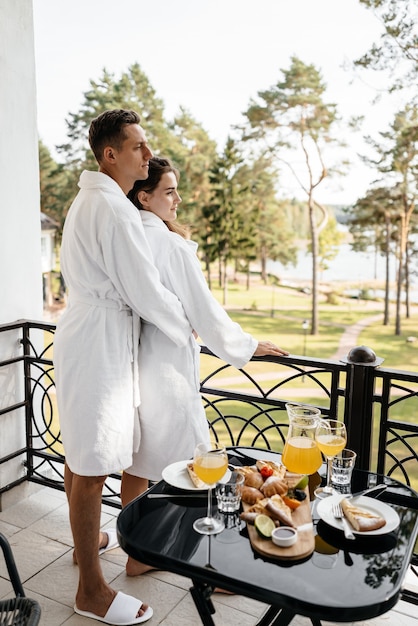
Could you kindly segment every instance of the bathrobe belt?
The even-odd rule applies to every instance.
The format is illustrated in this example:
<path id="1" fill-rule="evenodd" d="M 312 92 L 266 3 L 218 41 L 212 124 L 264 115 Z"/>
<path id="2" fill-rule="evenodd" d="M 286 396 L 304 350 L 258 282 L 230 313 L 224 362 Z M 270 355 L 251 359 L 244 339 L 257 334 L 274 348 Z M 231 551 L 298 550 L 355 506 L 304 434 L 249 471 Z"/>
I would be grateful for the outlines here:
<path id="1" fill-rule="evenodd" d="M 76 294 L 72 293 L 70 297 L 71 302 L 78 302 L 92 306 L 119 310 L 120 311 L 126 311 L 128 315 L 132 318 L 132 322 L 130 332 L 128 332 L 127 341 L 131 356 L 131 361 L 133 364 L 133 399 L 134 407 L 138 407 L 140 403 L 139 377 L 138 362 L 139 336 L 140 338 L 141 318 L 129 306 L 119 301 L 108 299 Z"/>

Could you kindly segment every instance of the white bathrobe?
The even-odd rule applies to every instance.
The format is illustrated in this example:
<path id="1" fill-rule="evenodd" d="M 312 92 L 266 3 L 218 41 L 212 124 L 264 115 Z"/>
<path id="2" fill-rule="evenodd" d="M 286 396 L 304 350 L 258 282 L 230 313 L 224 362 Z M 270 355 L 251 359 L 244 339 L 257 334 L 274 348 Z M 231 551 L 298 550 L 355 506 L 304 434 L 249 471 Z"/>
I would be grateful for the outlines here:
<path id="1" fill-rule="evenodd" d="M 103 173 L 86 171 L 81 174 L 79 185 L 80 190 L 70 209 L 65 222 L 61 251 L 61 268 L 69 293 L 68 306 L 58 323 L 54 343 L 54 363 L 59 417 L 66 460 L 73 473 L 87 476 L 104 475 L 119 471 L 131 465 L 133 452 L 139 445 L 138 421 L 135 408 L 139 403 L 138 364 L 137 358 L 141 318 L 155 324 L 167 337 L 167 343 L 183 345 L 189 341 L 192 329 L 177 298 L 161 285 L 144 232 L 139 213 L 113 179 Z"/>
<path id="2" fill-rule="evenodd" d="M 161 479 L 161 470 L 170 463 L 192 457 L 196 444 L 201 441 L 209 441 L 209 430 L 199 390 L 199 373 L 200 347 L 192 335 L 183 347 L 175 346 L 155 325 L 146 323 L 142 327 L 139 357 L 139 372 L 141 403 L 139 410 L 141 437 L 139 450 L 134 455 L 134 465 L 126 470 L 132 474 L 153 480 Z M 242 367 L 249 361 L 257 347 L 258 342 L 231 319 L 210 292 L 203 274 L 196 254 L 197 244 L 169 231 L 162 220 L 150 212 L 140 211 L 147 237 L 163 284 L 178 297 L 192 326 L 203 342 L 219 357 L 238 368 Z"/>

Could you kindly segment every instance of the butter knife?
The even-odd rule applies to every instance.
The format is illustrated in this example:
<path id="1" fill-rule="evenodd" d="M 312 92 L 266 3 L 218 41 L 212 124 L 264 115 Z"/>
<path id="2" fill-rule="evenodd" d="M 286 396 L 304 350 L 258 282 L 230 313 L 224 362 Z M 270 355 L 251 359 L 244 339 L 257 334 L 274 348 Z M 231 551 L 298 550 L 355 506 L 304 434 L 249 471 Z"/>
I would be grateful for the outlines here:
<path id="1" fill-rule="evenodd" d="M 366 489 L 362 491 L 347 496 L 347 498 L 351 499 L 352 498 L 356 498 L 361 496 L 365 496 L 373 498 L 376 498 L 387 489 L 387 485 L 385 484 L 379 484 L 372 487 Z"/>
<path id="2" fill-rule="evenodd" d="M 183 499 L 188 498 L 203 498 L 207 499 L 207 492 L 204 493 L 188 494 L 181 495 L 183 494 L 178 494 L 156 493 L 151 493 L 146 496 L 149 498 L 155 499 L 168 498 L 172 498 L 170 499 L 177 498 Z"/>

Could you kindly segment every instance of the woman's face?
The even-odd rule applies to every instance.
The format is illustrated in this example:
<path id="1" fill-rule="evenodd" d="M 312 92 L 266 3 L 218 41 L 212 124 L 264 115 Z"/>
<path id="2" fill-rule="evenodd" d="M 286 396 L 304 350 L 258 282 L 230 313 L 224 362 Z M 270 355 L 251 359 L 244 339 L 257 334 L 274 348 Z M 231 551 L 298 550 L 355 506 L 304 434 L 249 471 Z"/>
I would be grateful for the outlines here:
<path id="1" fill-rule="evenodd" d="M 177 215 L 177 208 L 182 200 L 177 191 L 177 180 L 174 172 L 168 172 L 163 174 L 157 187 L 152 193 L 142 192 L 140 199 L 143 208 L 152 212 L 164 221 L 172 221 L 176 219 Z"/>

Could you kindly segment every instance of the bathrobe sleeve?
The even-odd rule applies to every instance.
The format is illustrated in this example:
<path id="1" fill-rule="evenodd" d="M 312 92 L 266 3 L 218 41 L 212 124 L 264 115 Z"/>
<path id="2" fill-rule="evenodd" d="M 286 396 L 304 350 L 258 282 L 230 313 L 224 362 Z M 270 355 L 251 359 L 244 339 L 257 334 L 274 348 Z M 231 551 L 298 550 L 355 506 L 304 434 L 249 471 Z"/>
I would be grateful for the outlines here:
<path id="1" fill-rule="evenodd" d="M 196 246 L 191 242 L 182 241 L 179 245 L 172 249 L 164 270 L 164 283 L 176 294 L 183 305 L 187 317 L 202 340 L 216 355 L 237 368 L 243 367 L 252 357 L 259 343 L 251 335 L 243 331 L 240 325 L 232 321 L 224 309 L 211 294 L 196 255 Z"/>
<path id="2" fill-rule="evenodd" d="M 125 303 L 131 308 L 143 319 L 152 323 L 178 345 L 184 346 L 189 339 L 192 329 L 179 299 L 161 284 L 159 273 L 152 261 L 152 254 L 144 232 L 142 222 L 137 214 L 135 219 L 124 219 L 124 214 L 120 213 L 118 218 L 106 226 L 103 234 L 101 252 L 105 270 L 113 284 Z"/>

